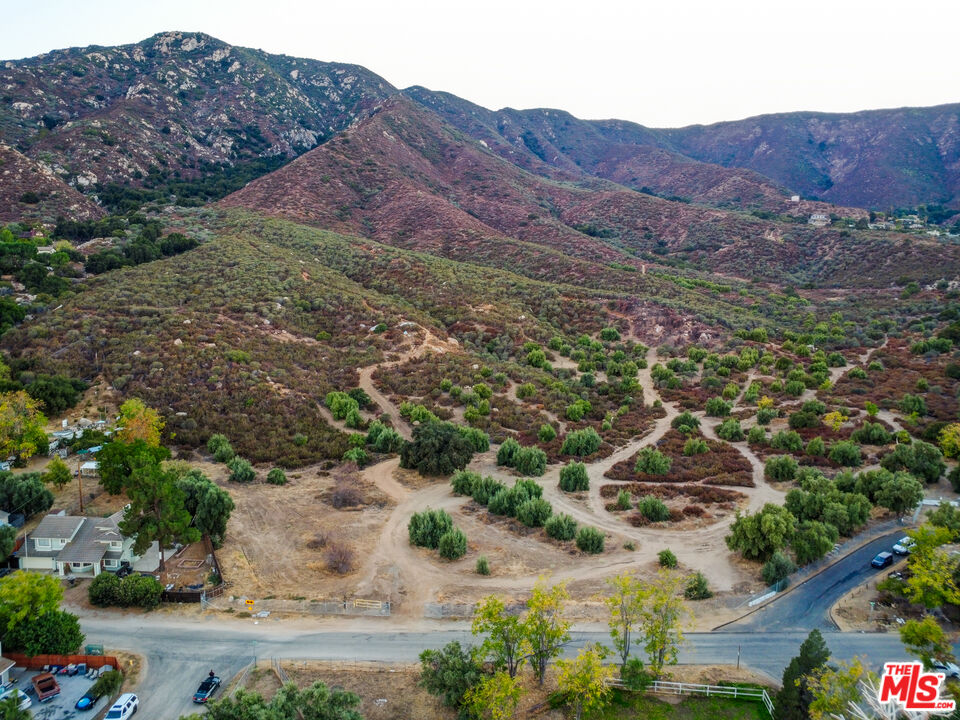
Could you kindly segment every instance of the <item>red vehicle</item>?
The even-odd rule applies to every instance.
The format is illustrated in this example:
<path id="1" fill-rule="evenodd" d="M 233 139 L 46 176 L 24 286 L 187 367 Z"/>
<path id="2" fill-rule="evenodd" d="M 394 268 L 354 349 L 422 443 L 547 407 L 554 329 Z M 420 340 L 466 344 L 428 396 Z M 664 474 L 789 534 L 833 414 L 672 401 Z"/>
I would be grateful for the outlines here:
<path id="1" fill-rule="evenodd" d="M 60 694 L 61 689 L 54 676 L 49 673 L 44 673 L 36 675 L 32 679 L 32 683 L 37 695 L 39 702 L 44 702 Z"/>

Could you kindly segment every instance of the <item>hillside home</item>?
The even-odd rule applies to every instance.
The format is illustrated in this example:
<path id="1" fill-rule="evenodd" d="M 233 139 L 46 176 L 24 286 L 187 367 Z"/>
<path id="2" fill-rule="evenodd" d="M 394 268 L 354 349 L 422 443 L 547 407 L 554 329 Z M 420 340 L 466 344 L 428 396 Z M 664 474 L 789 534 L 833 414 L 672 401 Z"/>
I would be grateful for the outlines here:
<path id="1" fill-rule="evenodd" d="M 815 213 L 810 216 L 808 220 L 808 224 L 813 225 L 817 227 L 822 227 L 830 225 L 831 223 L 829 216 L 825 214 L 819 213 Z"/>
<path id="2" fill-rule="evenodd" d="M 0 688 L 6 688 L 11 685 L 10 676 L 10 671 L 15 665 L 14 661 L 11 660 L 0 655 Z M 0 653 L 2 653 L 2 648 L 0 648 Z"/>
<path id="3" fill-rule="evenodd" d="M 155 572 L 159 565 L 159 555 L 156 542 L 142 557 L 133 553 L 133 538 L 125 538 L 118 528 L 123 515 L 122 510 L 106 518 L 96 518 L 58 514 L 47 515 L 27 538 L 18 553 L 20 569 L 55 572 L 61 576 L 71 573 L 97 576 L 103 571 L 117 571 L 123 563 L 129 563 L 134 570 L 146 572 Z"/>

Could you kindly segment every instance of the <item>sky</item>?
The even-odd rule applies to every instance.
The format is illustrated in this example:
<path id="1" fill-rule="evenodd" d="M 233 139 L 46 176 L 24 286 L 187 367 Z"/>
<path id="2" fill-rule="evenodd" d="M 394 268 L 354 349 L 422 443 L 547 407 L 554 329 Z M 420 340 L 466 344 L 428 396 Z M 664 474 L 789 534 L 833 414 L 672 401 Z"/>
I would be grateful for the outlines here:
<path id="1" fill-rule="evenodd" d="M 764 113 L 810 110 L 836 112 L 960 102 L 960 65 L 955 52 L 960 5 L 956 0 L 829 0 L 664 0 L 660 1 L 564 0 L 412 1 L 330 0 L 163 0 L 157 3 L 140 0 L 0 0 L 3 23 L 0 57 L 13 60 L 65 47 L 132 43 L 164 30 L 203 31 L 231 44 L 295 56 L 364 65 L 399 88 L 415 85 L 447 91 L 491 109 L 548 107 L 564 109 L 583 119 L 620 118 L 656 128 L 738 119 Z"/>

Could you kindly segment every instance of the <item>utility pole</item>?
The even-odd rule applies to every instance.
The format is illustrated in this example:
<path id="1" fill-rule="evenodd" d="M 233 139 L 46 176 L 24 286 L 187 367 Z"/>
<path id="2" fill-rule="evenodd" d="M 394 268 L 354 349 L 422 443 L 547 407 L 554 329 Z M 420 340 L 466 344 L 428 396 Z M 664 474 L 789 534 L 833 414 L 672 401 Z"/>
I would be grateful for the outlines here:
<path id="1" fill-rule="evenodd" d="M 78 453 L 77 466 L 78 492 L 79 500 L 79 509 L 81 516 L 84 510 L 83 505 L 82 477 L 81 466 L 81 461 L 82 457 Z"/>
<path id="2" fill-rule="evenodd" d="M 737 664 L 737 668 L 739 671 L 740 667 L 741 650 L 741 646 L 742 645 L 738 644 Z"/>

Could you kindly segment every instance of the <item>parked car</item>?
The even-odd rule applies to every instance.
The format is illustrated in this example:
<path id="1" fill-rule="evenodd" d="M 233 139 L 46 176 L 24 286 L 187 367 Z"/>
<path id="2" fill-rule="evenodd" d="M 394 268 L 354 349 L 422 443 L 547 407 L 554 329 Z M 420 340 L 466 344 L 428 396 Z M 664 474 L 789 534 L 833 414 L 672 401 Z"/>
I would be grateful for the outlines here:
<path id="1" fill-rule="evenodd" d="M 120 567 L 117 571 L 116 574 L 118 578 L 125 578 L 133 572 L 131 565 L 128 561 L 122 561 Z"/>
<path id="2" fill-rule="evenodd" d="M 26 695 L 23 691 L 17 688 L 12 688 L 0 694 L 0 702 L 4 701 L 11 697 L 15 697 L 19 698 L 19 709 L 24 710 L 29 709 L 32 705 L 32 701 L 30 697 Z"/>
<path id="3" fill-rule="evenodd" d="M 890 565 L 893 563 L 894 557 L 892 553 L 888 552 L 881 552 L 875 556 L 871 562 L 871 566 L 875 568 L 881 569 Z"/>
<path id="4" fill-rule="evenodd" d="M 905 536 L 898 541 L 892 548 L 893 552 L 898 555 L 909 555 L 915 542 L 912 538 Z"/>
<path id="5" fill-rule="evenodd" d="M 930 661 L 930 666 L 934 671 L 943 673 L 946 677 L 953 678 L 960 678 L 960 667 L 954 663 L 935 660 Z"/>
<path id="6" fill-rule="evenodd" d="M 193 696 L 193 702 L 202 704 L 207 702 L 213 695 L 220 685 L 221 681 L 219 677 L 214 675 L 211 670 L 211 674 L 203 680 Z"/>
<path id="7" fill-rule="evenodd" d="M 42 673 L 33 677 L 31 681 L 40 703 L 45 702 L 60 694 L 61 689 L 54 676 L 50 673 Z"/>
<path id="8" fill-rule="evenodd" d="M 139 704 L 137 695 L 130 693 L 125 693 L 118 698 L 105 716 L 105 720 L 127 720 L 137 712 Z"/>
<path id="9" fill-rule="evenodd" d="M 88 690 L 76 703 L 75 708 L 81 710 L 91 710 L 97 703 L 100 696 L 93 693 L 92 690 Z"/>

